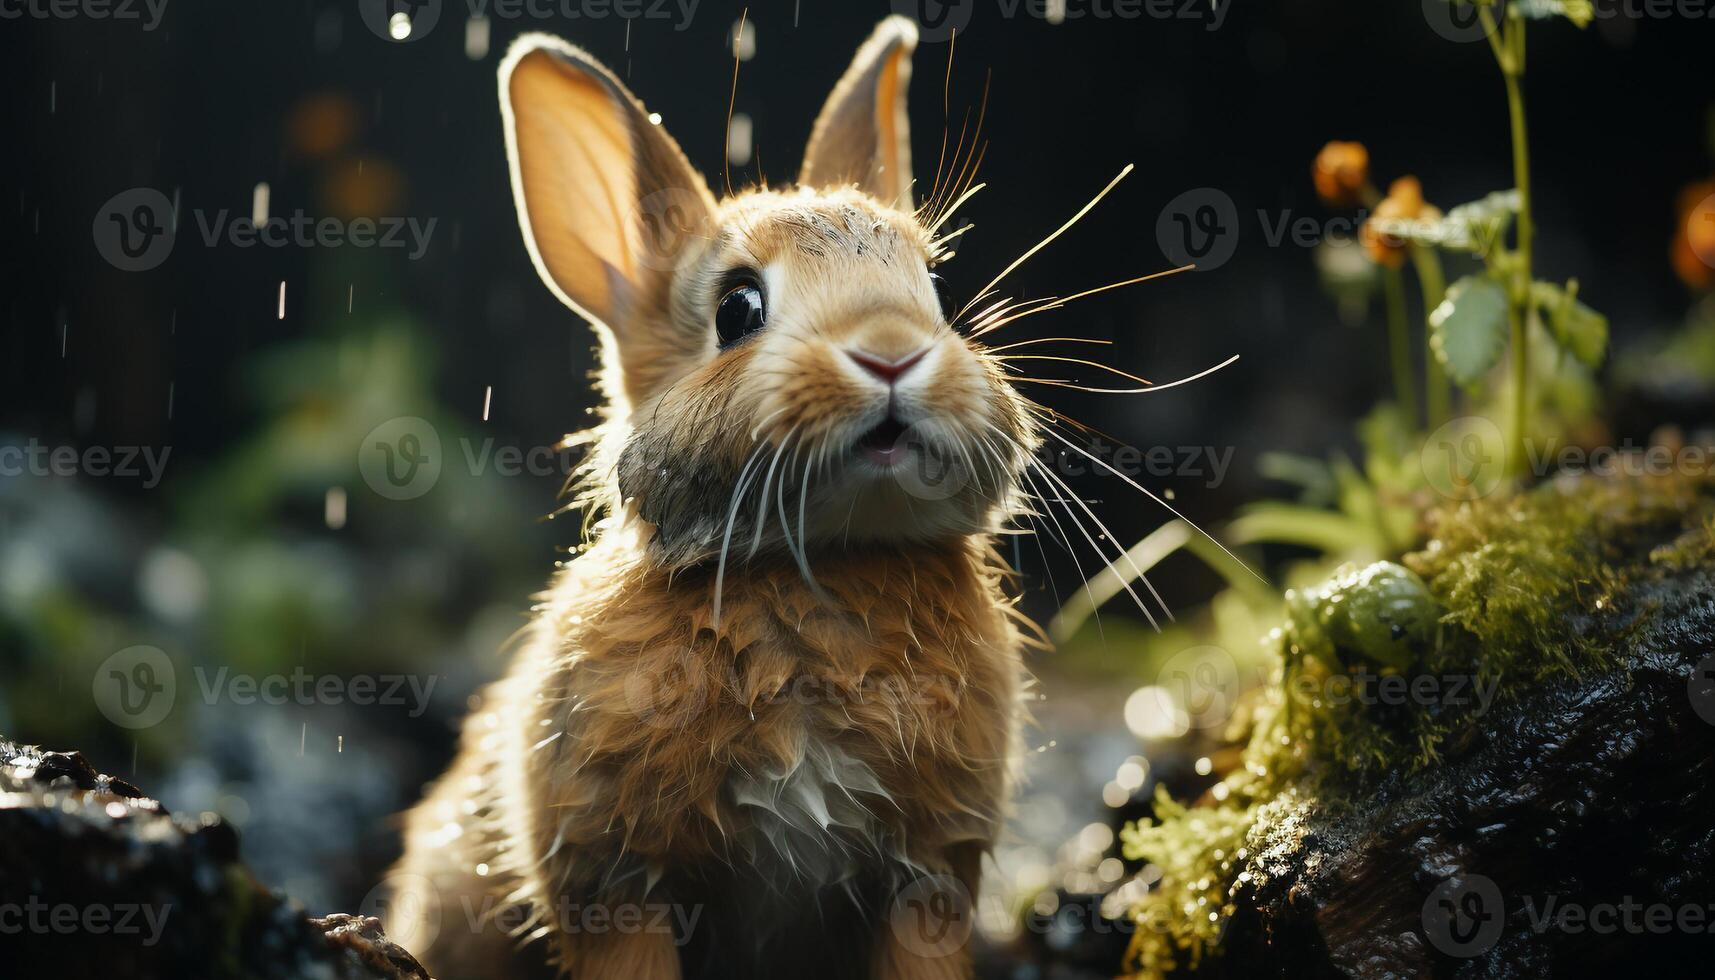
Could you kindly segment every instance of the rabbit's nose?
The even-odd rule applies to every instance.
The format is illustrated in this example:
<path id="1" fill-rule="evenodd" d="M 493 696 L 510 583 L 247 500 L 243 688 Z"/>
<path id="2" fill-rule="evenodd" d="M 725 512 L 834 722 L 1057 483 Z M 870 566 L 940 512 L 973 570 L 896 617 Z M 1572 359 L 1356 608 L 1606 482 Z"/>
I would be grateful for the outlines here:
<path id="1" fill-rule="evenodd" d="M 864 351 L 855 349 L 846 349 L 847 356 L 866 371 L 886 384 L 892 385 L 907 371 L 921 360 L 927 352 L 928 348 L 924 348 L 896 360 L 887 360 Z"/>

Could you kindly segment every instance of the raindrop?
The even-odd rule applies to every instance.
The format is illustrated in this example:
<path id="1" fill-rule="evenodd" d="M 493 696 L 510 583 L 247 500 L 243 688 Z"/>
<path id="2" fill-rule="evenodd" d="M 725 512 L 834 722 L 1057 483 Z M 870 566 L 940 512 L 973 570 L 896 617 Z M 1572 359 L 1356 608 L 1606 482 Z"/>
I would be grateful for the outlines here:
<path id="1" fill-rule="evenodd" d="M 256 184 L 253 190 L 252 211 L 252 222 L 258 226 L 265 224 L 269 218 L 271 190 L 269 183 L 264 181 Z"/>
<path id="2" fill-rule="evenodd" d="M 326 526 L 331 530 L 340 530 L 345 526 L 347 518 L 347 495 L 345 489 L 341 486 L 334 486 L 327 489 L 324 501 L 324 518 Z"/>
<path id="3" fill-rule="evenodd" d="M 728 162 L 735 166 L 744 166 L 751 160 L 753 151 L 753 123 L 751 117 L 744 113 L 734 113 L 728 130 L 727 151 Z"/>
<path id="4" fill-rule="evenodd" d="M 757 39 L 755 23 L 744 17 L 735 22 L 729 32 L 729 42 L 734 55 L 741 61 L 749 61 L 755 56 L 757 49 Z"/>
<path id="5" fill-rule="evenodd" d="M 465 52 L 468 59 L 480 60 L 488 54 L 491 42 L 491 25 L 489 19 L 484 16 L 479 15 L 470 17 L 467 21 L 465 33 Z"/>

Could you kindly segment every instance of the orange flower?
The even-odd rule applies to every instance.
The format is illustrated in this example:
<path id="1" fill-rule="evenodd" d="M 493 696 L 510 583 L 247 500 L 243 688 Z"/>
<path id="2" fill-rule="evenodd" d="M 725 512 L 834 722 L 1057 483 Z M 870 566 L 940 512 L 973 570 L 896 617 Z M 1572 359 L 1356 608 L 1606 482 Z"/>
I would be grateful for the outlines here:
<path id="1" fill-rule="evenodd" d="M 1312 177 L 1318 196 L 1331 207 L 1349 207 L 1359 202 L 1368 180 L 1368 153 L 1363 144 L 1357 142 L 1329 141 L 1317 155 L 1313 166 Z"/>
<path id="2" fill-rule="evenodd" d="M 298 103 L 289 114 L 286 123 L 288 142 L 302 156 L 312 159 L 328 157 L 350 143 L 360 129 L 360 114 L 356 105 L 345 95 L 338 93 L 324 93 L 308 97 Z"/>
<path id="3" fill-rule="evenodd" d="M 1687 186 L 1680 194 L 1677 207 L 1678 219 L 1671 251 L 1671 259 L 1678 276 L 1692 289 L 1705 289 L 1715 282 L 1715 182 L 1705 181 Z"/>
<path id="4" fill-rule="evenodd" d="M 1379 232 L 1372 225 L 1378 219 L 1403 219 L 1427 222 L 1437 221 L 1443 216 L 1440 210 L 1424 201 L 1420 182 L 1415 177 L 1407 175 L 1396 180 L 1390 185 L 1388 196 L 1378 204 L 1360 230 L 1360 238 L 1367 255 L 1373 262 L 1395 269 L 1401 268 L 1406 261 L 1409 245 L 1407 240 Z"/>

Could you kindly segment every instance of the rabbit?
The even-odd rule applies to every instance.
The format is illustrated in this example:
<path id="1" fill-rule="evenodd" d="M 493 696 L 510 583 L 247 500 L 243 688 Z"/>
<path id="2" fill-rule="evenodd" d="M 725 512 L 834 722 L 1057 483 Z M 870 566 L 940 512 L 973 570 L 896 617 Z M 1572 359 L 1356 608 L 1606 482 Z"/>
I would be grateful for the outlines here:
<path id="1" fill-rule="evenodd" d="M 405 819 L 405 853 L 393 870 L 392 932 L 441 980 L 541 975 L 584 978 L 781 977 L 967 978 L 973 970 L 970 937 L 982 861 L 1000 833 L 1018 773 L 1028 680 L 1022 652 L 1041 635 L 1017 610 L 995 535 L 1021 503 L 1020 474 L 1040 443 L 1037 420 L 996 359 L 954 327 L 933 267 L 947 256 L 914 196 L 906 100 L 916 26 L 892 16 L 863 44 L 816 119 L 796 186 L 715 196 L 666 131 L 614 75 L 581 49 L 549 35 L 528 34 L 511 46 L 498 75 L 517 217 L 533 264 L 549 289 L 592 325 L 599 339 L 601 407 L 576 492 L 589 535 L 542 596 L 506 676 L 485 691 L 465 724 L 456 761 Z"/>

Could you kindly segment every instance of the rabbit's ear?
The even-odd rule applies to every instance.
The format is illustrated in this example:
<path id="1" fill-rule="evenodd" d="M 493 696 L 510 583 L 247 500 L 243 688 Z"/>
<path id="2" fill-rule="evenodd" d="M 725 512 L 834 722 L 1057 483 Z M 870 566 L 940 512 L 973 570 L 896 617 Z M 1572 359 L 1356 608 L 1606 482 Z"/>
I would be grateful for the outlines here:
<path id="1" fill-rule="evenodd" d="M 514 43 L 500 69 L 500 92 L 512 186 L 522 230 L 534 264 L 551 289 L 579 312 L 611 329 L 624 347 L 634 326 L 664 314 L 670 274 L 686 251 L 708 240 L 715 204 L 706 184 L 674 142 L 619 80 L 585 51 L 548 35 L 528 34 Z"/>
<path id="2" fill-rule="evenodd" d="M 803 186 L 828 187 L 854 184 L 883 202 L 905 211 L 912 210 L 911 153 L 906 96 L 917 29 L 908 18 L 893 16 L 883 20 L 861 48 L 825 104 L 813 128 L 798 181 Z"/>

